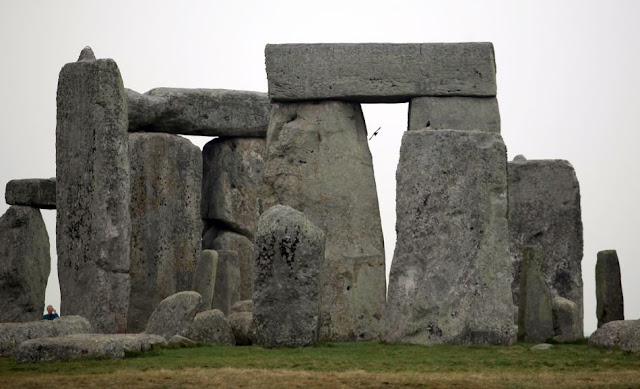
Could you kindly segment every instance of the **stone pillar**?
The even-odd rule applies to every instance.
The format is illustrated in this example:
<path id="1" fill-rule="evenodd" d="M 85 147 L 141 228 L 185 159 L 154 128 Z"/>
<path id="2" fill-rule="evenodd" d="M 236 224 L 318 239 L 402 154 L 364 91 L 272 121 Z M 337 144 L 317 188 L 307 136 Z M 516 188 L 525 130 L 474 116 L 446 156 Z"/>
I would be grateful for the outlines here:
<path id="1" fill-rule="evenodd" d="M 543 342 L 554 336 L 551 295 L 541 271 L 541 266 L 543 262 L 541 250 L 534 247 L 525 247 L 523 250 L 523 260 L 521 265 L 518 319 L 518 341 L 527 342 Z"/>
<path id="2" fill-rule="evenodd" d="M 511 290 L 511 270 L 508 250 L 506 148 L 499 134 L 475 131 L 431 130 L 406 131 L 403 136 L 397 175 L 396 221 L 397 240 L 389 281 L 387 325 L 387 341 L 394 343 L 433 344 L 511 344 L 515 339 Z"/>
<path id="3" fill-rule="evenodd" d="M 227 250 L 218 250 L 218 266 L 217 270 L 213 296 L 211 307 L 214 309 L 218 309 L 226 315 L 229 313 L 231 307 L 238 301 L 240 301 L 240 269 L 237 251 Z"/>
<path id="4" fill-rule="evenodd" d="M 57 95 L 56 160 L 56 187 L 58 272 L 61 291 L 61 311 L 68 315 L 80 315 L 86 317 L 96 331 L 106 333 L 123 333 L 126 329 L 130 287 L 130 178 L 129 174 L 127 101 L 120 73 L 115 62 L 110 59 L 96 60 L 90 48 L 85 48 L 77 62 L 65 65 L 60 72 Z"/>
<path id="5" fill-rule="evenodd" d="M 620 268 L 616 250 L 605 250 L 597 253 L 596 274 L 596 290 L 597 308 L 598 328 L 608 322 L 618 320 L 624 320 L 624 306 Z"/>
<path id="6" fill-rule="evenodd" d="M 194 276 L 192 290 L 200 294 L 203 299 L 203 303 L 202 310 L 205 311 L 211 309 L 215 286 L 216 276 L 218 264 L 218 253 L 213 250 L 203 250 L 197 264 L 196 270 Z"/>
<path id="7" fill-rule="evenodd" d="M 240 292 L 240 300 L 252 299 L 253 293 L 253 277 L 254 255 L 254 245 L 246 236 L 232 232 L 227 231 L 223 231 L 216 236 L 212 243 L 210 248 L 216 250 L 231 250 L 237 252 L 240 272 L 239 288 Z"/>
<path id="8" fill-rule="evenodd" d="M 287 205 L 302 212 L 326 234 L 325 258 L 321 274 L 320 339 L 342 341 L 379 339 L 383 332 L 386 289 L 384 247 L 375 181 L 364 119 L 359 104 L 333 101 L 304 103 L 281 103 L 273 105 L 267 136 L 267 150 L 265 155 L 264 190 L 264 210 L 276 204 Z"/>

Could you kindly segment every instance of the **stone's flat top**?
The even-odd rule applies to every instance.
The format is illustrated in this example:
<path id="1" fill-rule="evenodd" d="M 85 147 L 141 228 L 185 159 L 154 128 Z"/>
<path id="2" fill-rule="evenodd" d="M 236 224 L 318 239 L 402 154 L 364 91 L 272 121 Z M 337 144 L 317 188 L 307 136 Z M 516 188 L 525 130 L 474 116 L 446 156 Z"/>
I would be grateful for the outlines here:
<path id="1" fill-rule="evenodd" d="M 48 179 L 22 179 L 12 180 L 7 183 L 5 191 L 5 199 L 8 205 L 18 205 L 29 206 L 42 209 L 56 209 L 56 178 L 50 178 Z"/>
<path id="2" fill-rule="evenodd" d="M 427 96 L 496 96 L 495 58 L 492 43 L 423 43 L 415 44 L 369 43 L 341 43 L 323 44 L 270 44 L 266 46 L 265 57 L 270 97 L 272 101 L 291 101 L 336 99 L 360 102 L 387 103 L 408 102 L 412 97 Z"/>
<path id="3" fill-rule="evenodd" d="M 498 103 L 496 97 L 466 97 L 452 96 L 450 97 L 419 97 L 411 99 L 409 110 L 409 123 L 408 130 L 417 130 L 426 128 L 433 130 L 449 129 L 454 130 L 475 130 L 500 133 L 500 117 Z"/>

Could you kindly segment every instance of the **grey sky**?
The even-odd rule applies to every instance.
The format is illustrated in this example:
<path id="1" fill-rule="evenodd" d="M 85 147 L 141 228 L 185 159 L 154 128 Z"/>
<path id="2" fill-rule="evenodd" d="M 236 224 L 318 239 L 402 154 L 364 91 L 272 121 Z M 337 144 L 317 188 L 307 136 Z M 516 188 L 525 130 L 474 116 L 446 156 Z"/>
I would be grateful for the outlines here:
<path id="1" fill-rule="evenodd" d="M 617 249 L 621 264 L 627 318 L 640 318 L 639 283 L 635 277 L 640 273 L 638 231 L 640 188 L 640 134 L 640 2 L 632 1 L 380 1 L 166 1 L 46 1 L 2 0 L 0 7 L 0 45 L 3 57 L 0 67 L 0 189 L 11 179 L 55 176 L 55 100 L 58 72 L 65 63 L 75 61 L 82 47 L 90 44 L 99 58 L 113 58 L 118 62 L 126 87 L 142 92 L 161 86 L 241 89 L 267 92 L 263 47 L 268 43 L 359 42 L 443 42 L 488 41 L 494 42 L 498 74 L 498 96 L 502 120 L 502 133 L 511 158 L 522 153 L 529 159 L 546 158 L 568 159 L 575 167 L 581 186 L 585 245 L 583 267 L 585 302 L 585 332 L 590 333 L 596 328 L 594 270 L 597 250 Z M 367 105 L 363 108 L 370 132 L 382 125 L 380 133 L 371 143 L 384 227 L 388 272 L 395 238 L 395 175 L 400 138 L 407 125 L 407 104 L 395 105 Z M 55 254 L 55 212 L 46 210 L 45 216 Z M 49 287 L 47 301 L 56 305 L 60 302 L 55 287 Z M 1 202 L 0 214 L 9 207 Z M 207 141 L 191 138 L 197 145 Z"/>

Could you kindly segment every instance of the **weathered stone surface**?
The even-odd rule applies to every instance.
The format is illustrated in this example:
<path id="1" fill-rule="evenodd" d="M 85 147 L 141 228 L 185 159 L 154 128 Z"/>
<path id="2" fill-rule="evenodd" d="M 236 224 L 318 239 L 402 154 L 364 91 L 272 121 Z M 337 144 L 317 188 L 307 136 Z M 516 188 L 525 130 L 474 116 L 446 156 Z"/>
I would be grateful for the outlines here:
<path id="1" fill-rule="evenodd" d="M 321 275 L 321 310 L 320 339 L 340 341 L 379 339 L 384 331 L 384 316 L 386 308 L 386 282 L 384 248 L 377 195 L 371 157 L 367 141 L 366 127 L 360 105 L 333 101 L 320 103 L 274 104 L 268 132 L 265 164 L 263 200 L 265 209 L 277 204 L 287 205 L 302 212 L 326 234 L 325 258 Z"/>
<path id="2" fill-rule="evenodd" d="M 13 205 L 0 218 L 0 293 L 2 304 L 0 311 L 0 322 L 22 322 L 41 319 L 44 306 L 45 292 L 50 271 L 50 250 L 49 237 L 41 214 L 38 209 L 30 207 Z"/>
<path id="3" fill-rule="evenodd" d="M 220 310 L 214 309 L 201 312 L 196 315 L 195 316 L 187 332 L 187 337 L 190 339 L 201 342 L 218 343 L 224 345 L 235 345 L 235 340 L 231 329 L 224 315 Z"/>
<path id="4" fill-rule="evenodd" d="M 554 346 L 551 344 L 545 343 L 541 343 L 529 348 L 532 350 L 548 350 L 553 348 Z"/>
<path id="5" fill-rule="evenodd" d="M 130 286 L 130 178 L 129 174 L 127 102 L 121 77 L 116 63 L 109 59 L 92 60 L 86 57 L 81 61 L 65 65 L 60 73 L 57 94 L 56 163 L 57 250 L 62 312 L 86 317 L 97 332 L 106 333 L 122 332 L 126 331 Z"/>
<path id="6" fill-rule="evenodd" d="M 80 334 L 58 337 L 33 339 L 22 342 L 15 352 L 14 358 L 17 363 L 27 363 L 70 360 L 87 358 L 104 357 L 115 359 L 121 359 L 125 357 L 125 351 L 136 351 L 143 352 L 151 350 L 155 344 L 167 344 L 166 340 L 162 336 L 143 334 Z"/>
<path id="7" fill-rule="evenodd" d="M 256 340 L 255 326 L 253 322 L 253 316 L 252 312 L 236 312 L 229 315 L 227 319 L 235 340 L 237 346 L 253 345 Z"/>
<path id="8" fill-rule="evenodd" d="M 216 89 L 197 89 L 155 88 L 143 94 L 127 89 L 129 126 L 129 130 L 135 132 L 164 132 L 176 134 L 191 135 L 241 137 L 264 137 L 268 123 L 270 106 L 270 102 L 267 94 L 258 92 Z"/>
<path id="9" fill-rule="evenodd" d="M 7 204 L 14 205 L 20 205 L 43 209 L 56 209 L 56 178 L 50 178 L 48 179 L 26 179 L 12 180 L 7 183 L 5 193 L 5 199 Z"/>
<path id="10" fill-rule="evenodd" d="M 520 290 L 518 308 L 518 341 L 527 342 L 539 342 L 544 341 L 554 336 L 554 332 L 552 308 L 552 297 L 541 270 L 541 266 L 544 260 L 541 251 L 535 247 L 523 247 L 523 258 L 521 266 L 520 283 Z"/>
<path id="11" fill-rule="evenodd" d="M 95 55 L 91 47 L 89 46 L 85 46 L 81 52 L 77 61 L 95 61 L 96 59 Z"/>
<path id="12" fill-rule="evenodd" d="M 41 320 L 22 323 L 0 323 L 0 356 L 10 356 L 18 345 L 24 341 L 29 339 L 55 337 L 83 333 L 89 333 L 93 330 L 88 320 L 79 316 L 64 316 L 53 320 Z"/>
<path id="13" fill-rule="evenodd" d="M 133 133 L 129 135 L 129 146 L 131 181 L 131 203 L 130 207 L 131 223 L 131 288 L 127 332 L 142 332 L 152 312 L 163 299 L 177 292 L 191 289 L 196 265 L 201 249 L 202 222 L 200 214 L 202 175 L 202 157 L 200 149 L 188 140 L 179 136 L 167 134 Z"/>
<path id="14" fill-rule="evenodd" d="M 598 327 L 608 322 L 616 320 L 624 320 L 624 305 L 620 269 L 618 258 L 615 250 L 605 250 L 597 253 L 596 274 L 596 291 Z"/>
<path id="15" fill-rule="evenodd" d="M 634 320 L 633 323 L 619 333 L 619 347 L 624 351 L 635 353 L 640 353 L 640 320 Z"/>
<path id="16" fill-rule="evenodd" d="M 240 300 L 240 269 L 237 251 L 227 250 L 218 250 L 218 266 L 217 270 L 212 303 L 211 306 L 214 309 L 218 309 L 227 315 L 232 305 Z"/>
<path id="17" fill-rule="evenodd" d="M 287 206 L 277 205 L 264 212 L 260 219 L 255 241 L 256 245 L 253 318 L 255 327 L 257 343 L 267 347 L 296 346 L 313 346 L 318 337 L 320 298 L 320 284 L 319 280 L 324 256 L 325 234 L 302 213 Z"/>
<path id="18" fill-rule="evenodd" d="M 612 321 L 604 324 L 593 333 L 589 339 L 589 344 L 593 346 L 608 348 L 619 347 L 628 351 L 632 351 L 634 348 L 633 340 L 636 340 L 635 346 L 637 348 L 636 352 L 640 351 L 640 320 L 620 320 L 618 321 Z M 624 342 L 625 347 L 622 346 Z"/>
<path id="19" fill-rule="evenodd" d="M 500 133 L 500 118 L 498 100 L 494 97 L 419 97 L 411 99 L 409 107 L 409 130 L 419 130 L 429 126 L 431 130 L 447 129 L 454 130 L 476 130 Z"/>
<path id="20" fill-rule="evenodd" d="M 252 239 L 261 211 L 261 202 L 260 195 L 264 166 L 263 155 L 265 147 L 265 139 L 217 138 L 207 143 L 202 150 L 203 160 L 202 218 L 214 221 L 225 228 L 242 234 Z"/>
<path id="21" fill-rule="evenodd" d="M 168 340 L 168 344 L 177 345 L 181 346 L 182 347 L 192 347 L 198 344 L 192 340 L 180 335 L 174 335 Z"/>
<path id="22" fill-rule="evenodd" d="M 429 130 L 406 131 L 403 136 L 397 173 L 396 225 L 397 241 L 389 281 L 387 324 L 387 341 L 395 343 L 434 344 L 511 344 L 515 338 L 511 291 L 511 274 L 508 250 L 506 154 L 505 146 L 499 134 L 475 131 Z"/>
<path id="23" fill-rule="evenodd" d="M 192 290 L 200 294 L 203 299 L 202 310 L 210 310 L 211 308 L 215 284 L 218 265 L 218 253 L 213 250 L 203 250 L 197 264 L 196 270 L 194 276 Z"/>
<path id="24" fill-rule="evenodd" d="M 253 277 L 254 255 L 254 246 L 251 240 L 240 234 L 227 231 L 222 231 L 213 241 L 212 248 L 216 250 L 229 250 L 237 252 L 240 271 L 240 285 L 239 287 L 240 299 L 251 299 L 253 294 Z"/>
<path id="25" fill-rule="evenodd" d="M 553 326 L 555 335 L 554 340 L 561 342 L 572 342 L 584 337 L 583 333 L 581 333 L 581 326 L 578 321 L 579 317 L 579 309 L 575 303 L 562 297 L 556 297 L 552 299 L 553 321 Z"/>
<path id="26" fill-rule="evenodd" d="M 542 253 L 543 263 L 541 268 L 553 297 L 558 296 L 571 300 L 578 306 L 580 331 L 583 334 L 583 288 L 581 266 L 583 250 L 583 242 L 579 186 L 574 169 L 566 160 L 521 160 L 508 163 L 509 191 L 509 214 L 510 248 L 512 258 L 514 280 L 512 286 L 514 302 L 519 301 L 520 267 L 522 259 L 522 247 L 533 246 L 539 248 Z"/>
<path id="27" fill-rule="evenodd" d="M 496 96 L 495 63 L 493 45 L 489 43 L 434 43 L 412 44 L 356 43 L 352 44 L 285 44 L 267 45 L 265 51 L 267 76 L 269 85 L 269 96 L 272 101 L 290 101 L 334 99 L 381 103 L 408 102 L 412 97 L 427 96 Z"/>
<path id="28" fill-rule="evenodd" d="M 243 300 L 237 302 L 231 307 L 230 312 L 231 313 L 252 312 L 253 312 L 253 300 Z"/>
<path id="29" fill-rule="evenodd" d="M 177 334 L 188 337 L 187 334 L 192 321 L 196 314 L 202 310 L 203 300 L 201 295 L 192 291 L 180 292 L 168 297 L 161 302 L 149 318 L 146 329 L 146 333 L 161 335 L 168 339 Z"/>

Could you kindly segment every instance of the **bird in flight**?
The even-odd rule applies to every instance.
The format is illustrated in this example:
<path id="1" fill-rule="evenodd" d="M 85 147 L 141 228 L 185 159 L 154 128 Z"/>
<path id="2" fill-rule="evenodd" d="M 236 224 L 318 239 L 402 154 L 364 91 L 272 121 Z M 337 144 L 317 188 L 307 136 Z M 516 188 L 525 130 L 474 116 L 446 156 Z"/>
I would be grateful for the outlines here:
<path id="1" fill-rule="evenodd" d="M 381 128 L 380 126 L 371 136 L 369 139 L 370 140 L 375 136 L 377 135 Z"/>

